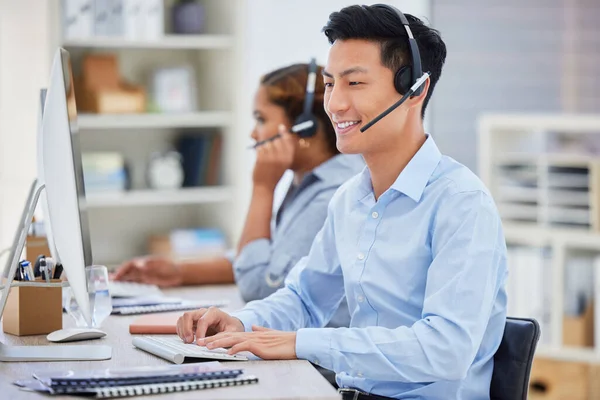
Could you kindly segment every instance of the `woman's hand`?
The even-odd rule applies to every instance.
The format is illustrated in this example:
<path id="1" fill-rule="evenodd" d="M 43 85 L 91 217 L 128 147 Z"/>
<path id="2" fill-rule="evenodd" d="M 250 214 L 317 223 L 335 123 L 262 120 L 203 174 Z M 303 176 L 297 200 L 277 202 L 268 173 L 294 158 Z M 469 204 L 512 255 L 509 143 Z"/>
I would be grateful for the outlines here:
<path id="1" fill-rule="evenodd" d="M 274 190 L 277 184 L 287 169 L 291 167 L 294 158 L 295 148 L 296 148 L 292 134 L 288 132 L 284 125 L 279 125 L 279 132 L 282 137 L 277 138 L 257 147 L 257 156 L 253 174 L 253 180 L 255 187 L 259 186 L 270 190 Z"/>

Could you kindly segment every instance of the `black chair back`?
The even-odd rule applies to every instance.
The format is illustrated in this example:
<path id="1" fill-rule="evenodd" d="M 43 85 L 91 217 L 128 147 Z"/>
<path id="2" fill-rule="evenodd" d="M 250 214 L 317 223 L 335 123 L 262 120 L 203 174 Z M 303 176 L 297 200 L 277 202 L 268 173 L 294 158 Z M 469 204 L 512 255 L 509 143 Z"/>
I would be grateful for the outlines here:
<path id="1" fill-rule="evenodd" d="M 507 317 L 503 337 L 500 345 L 494 357 L 494 368 L 491 382 L 490 395 L 490 400 L 527 400 L 530 373 L 536 347 L 540 334 L 540 328 L 538 323 L 535 319 L 517 318 Z"/>

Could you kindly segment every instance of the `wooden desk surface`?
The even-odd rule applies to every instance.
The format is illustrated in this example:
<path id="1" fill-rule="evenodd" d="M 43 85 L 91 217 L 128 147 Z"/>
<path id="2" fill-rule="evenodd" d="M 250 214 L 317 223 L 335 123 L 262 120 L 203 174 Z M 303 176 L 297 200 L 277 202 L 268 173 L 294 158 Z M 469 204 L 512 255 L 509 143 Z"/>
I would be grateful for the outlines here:
<path id="1" fill-rule="evenodd" d="M 259 383 L 245 386 L 193 391 L 164 395 L 141 396 L 135 398 L 141 398 L 198 399 L 319 399 L 326 400 L 341 399 L 336 391 L 307 361 L 301 360 L 291 361 L 265 361 L 233 362 L 237 366 L 242 366 L 247 373 L 256 375 L 259 379 Z M 99 369 L 113 367 L 129 367 L 161 365 L 169 362 L 134 347 L 131 343 L 131 336 L 128 331 L 129 323 L 138 316 L 110 316 L 101 326 L 108 333 L 105 338 L 93 341 L 75 342 L 69 344 L 107 344 L 113 347 L 112 359 L 104 361 L 83 362 L 0 362 L 0 399 L 44 399 L 41 394 L 23 391 L 11 383 L 17 379 L 30 379 L 33 371 L 72 369 Z M 165 294 L 192 299 L 230 299 L 230 304 L 224 310 L 233 311 L 240 308 L 244 304 L 235 285 L 191 287 L 164 290 Z M 44 336 L 34 336 L 18 337 L 0 332 L 0 341 L 5 344 L 14 345 L 61 345 L 48 342 Z M 64 327 L 73 326 L 71 318 L 64 314 Z M 69 399 L 76 398 L 71 396 L 46 398 Z"/>

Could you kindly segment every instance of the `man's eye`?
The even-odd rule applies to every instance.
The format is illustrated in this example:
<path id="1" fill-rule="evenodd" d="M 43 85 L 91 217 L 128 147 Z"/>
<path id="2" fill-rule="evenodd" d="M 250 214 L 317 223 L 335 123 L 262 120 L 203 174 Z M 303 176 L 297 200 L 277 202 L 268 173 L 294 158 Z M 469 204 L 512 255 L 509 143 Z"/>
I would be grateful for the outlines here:
<path id="1" fill-rule="evenodd" d="M 333 83 L 329 82 L 325 82 L 324 85 L 326 88 L 330 88 L 333 87 Z"/>
<path id="2" fill-rule="evenodd" d="M 363 83 L 361 82 L 351 81 L 353 82 L 348 83 L 352 86 L 358 85 Z"/>

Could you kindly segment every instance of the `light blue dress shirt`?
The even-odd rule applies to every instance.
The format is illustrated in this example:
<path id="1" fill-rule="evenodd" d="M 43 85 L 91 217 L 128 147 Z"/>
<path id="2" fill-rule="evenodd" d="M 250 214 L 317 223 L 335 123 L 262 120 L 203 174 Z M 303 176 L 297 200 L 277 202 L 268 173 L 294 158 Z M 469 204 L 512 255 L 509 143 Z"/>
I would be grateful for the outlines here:
<path id="1" fill-rule="evenodd" d="M 375 200 L 368 168 L 337 190 L 329 206 L 327 220 L 315 240 L 309 253 L 289 274 L 285 287 L 263 301 L 252 302 L 235 315 L 249 331 L 253 324 L 288 331 L 297 330 L 296 353 L 298 358 L 306 359 L 336 372 L 339 387 L 352 387 L 370 393 L 402 399 L 488 399 L 494 356 L 502 338 L 506 315 L 506 293 L 504 287 L 507 274 L 505 241 L 498 213 L 492 198 L 480 180 L 468 169 L 452 159 L 441 155 L 432 137 L 428 138 L 388 190 Z M 349 328 L 322 328 L 346 294 L 352 321 Z"/>
<path id="2" fill-rule="evenodd" d="M 275 227 L 271 239 L 258 239 L 246 244 L 233 263 L 235 279 L 243 299 L 249 301 L 265 298 L 284 285 L 284 281 L 289 272 L 300 259 L 308 254 L 315 237 L 323 225 L 327 216 L 327 207 L 336 190 L 346 181 L 361 172 L 365 165 L 361 156 L 339 154 L 326 161 L 304 176 L 298 187 L 291 186 L 276 215 Z M 349 326 L 350 318 L 345 300 L 330 321 L 330 326 Z"/>

